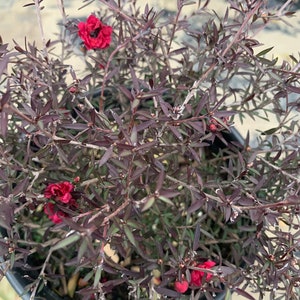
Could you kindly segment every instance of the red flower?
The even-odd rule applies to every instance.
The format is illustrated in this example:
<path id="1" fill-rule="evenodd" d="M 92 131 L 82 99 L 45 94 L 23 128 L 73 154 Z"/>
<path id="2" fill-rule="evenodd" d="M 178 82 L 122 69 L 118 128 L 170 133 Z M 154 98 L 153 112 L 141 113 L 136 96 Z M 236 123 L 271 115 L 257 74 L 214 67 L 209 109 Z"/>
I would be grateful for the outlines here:
<path id="1" fill-rule="evenodd" d="M 66 217 L 67 216 L 64 212 L 57 210 L 56 209 L 54 204 L 52 203 L 46 203 L 44 206 L 44 211 L 47 216 L 48 214 L 48 217 L 53 223 L 58 224 L 62 222 L 62 217 Z"/>
<path id="2" fill-rule="evenodd" d="M 55 200 L 61 201 L 63 203 L 68 203 L 71 201 L 72 197 L 71 192 L 73 191 L 74 187 L 72 183 L 65 181 L 67 182 L 62 182 L 48 185 L 45 190 L 44 192 L 44 196 L 49 199 L 52 198 Z"/>
<path id="3" fill-rule="evenodd" d="M 92 15 L 90 15 L 87 20 L 86 22 L 80 22 L 78 25 L 78 34 L 79 36 L 83 41 L 87 49 L 102 49 L 106 48 L 110 45 L 111 41 L 112 27 L 103 24 L 96 16 Z"/>
<path id="4" fill-rule="evenodd" d="M 202 284 L 202 280 L 204 276 L 205 278 L 205 280 L 208 281 L 212 278 L 213 275 L 209 273 L 206 273 L 202 271 L 198 270 L 193 270 L 191 273 L 191 282 L 190 282 L 192 285 L 200 287 Z M 216 265 L 216 263 L 208 260 L 202 264 L 199 264 L 195 266 L 198 268 L 207 269 L 211 269 L 212 267 Z"/>
<path id="5" fill-rule="evenodd" d="M 177 292 L 181 293 L 185 293 L 187 290 L 189 285 L 187 281 L 185 280 L 183 280 L 180 282 L 181 281 L 177 281 L 174 283 L 174 287 Z"/>
<path id="6" fill-rule="evenodd" d="M 214 133 L 218 130 L 217 126 L 214 124 L 209 124 L 209 130 Z"/>

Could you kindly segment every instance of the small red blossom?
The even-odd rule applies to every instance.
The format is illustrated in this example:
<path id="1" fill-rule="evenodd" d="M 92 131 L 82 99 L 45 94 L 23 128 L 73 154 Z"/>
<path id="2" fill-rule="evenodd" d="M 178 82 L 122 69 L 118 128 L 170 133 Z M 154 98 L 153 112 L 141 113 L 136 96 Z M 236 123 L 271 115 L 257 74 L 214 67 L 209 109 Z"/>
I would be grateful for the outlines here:
<path id="1" fill-rule="evenodd" d="M 84 43 L 85 46 L 88 50 L 93 49 L 102 49 L 106 48 L 110 45 L 111 41 L 112 27 L 105 25 L 94 15 L 90 15 L 87 19 L 86 22 L 80 22 L 78 25 L 78 34 Z"/>
<path id="2" fill-rule="evenodd" d="M 63 212 L 61 211 L 56 209 L 54 204 L 50 202 L 44 205 L 44 212 L 53 223 L 58 224 L 62 222 L 62 218 L 68 216 Z"/>
<path id="3" fill-rule="evenodd" d="M 218 130 L 217 126 L 214 124 L 209 124 L 209 130 L 214 133 Z"/>
<path id="4" fill-rule="evenodd" d="M 71 201 L 72 197 L 71 192 L 73 191 L 74 187 L 72 183 L 65 181 L 66 182 L 61 182 L 53 184 L 48 185 L 45 190 L 44 193 L 45 198 L 51 199 L 49 198 L 51 198 L 57 201 L 59 201 L 63 203 L 68 203 Z"/>
<path id="5" fill-rule="evenodd" d="M 202 286 L 202 282 L 203 278 L 204 277 L 206 281 L 209 281 L 213 276 L 212 274 L 203 272 L 204 271 L 197 270 L 193 270 L 191 273 L 191 284 L 198 287 Z M 212 267 L 216 265 L 216 263 L 212 261 L 209 260 L 201 264 L 196 265 L 197 268 L 207 269 L 211 269 Z"/>
<path id="6" fill-rule="evenodd" d="M 185 280 L 181 280 L 183 281 L 175 281 L 174 286 L 175 290 L 180 293 L 185 293 L 187 290 L 189 286 L 189 283 Z"/>
<path id="7" fill-rule="evenodd" d="M 229 118 L 227 117 L 221 117 L 218 119 L 214 119 L 216 118 L 211 117 L 209 121 L 208 128 L 211 132 L 216 133 L 214 132 L 220 131 L 225 128 L 229 126 Z"/>
<path id="8" fill-rule="evenodd" d="M 79 91 L 78 87 L 74 86 L 72 86 L 69 88 L 69 92 L 72 94 L 78 93 Z"/>
<path id="9" fill-rule="evenodd" d="M 80 181 L 80 177 L 78 176 L 77 176 L 73 179 L 74 183 L 78 183 Z"/>

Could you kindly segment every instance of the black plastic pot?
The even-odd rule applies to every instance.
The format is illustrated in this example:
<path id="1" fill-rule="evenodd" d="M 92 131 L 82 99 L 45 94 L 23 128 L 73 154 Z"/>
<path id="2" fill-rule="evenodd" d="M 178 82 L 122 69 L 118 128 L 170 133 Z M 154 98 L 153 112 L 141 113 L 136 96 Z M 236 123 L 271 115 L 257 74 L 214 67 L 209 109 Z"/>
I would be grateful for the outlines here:
<path id="1" fill-rule="evenodd" d="M 5 276 L 12 287 L 21 298 L 23 300 L 30 300 L 31 295 L 29 292 L 25 292 L 27 286 L 29 282 L 20 273 L 17 269 L 14 269 L 14 270 L 6 272 Z M 37 300 L 45 299 L 46 300 L 65 300 L 68 298 L 63 298 L 58 295 L 51 290 L 50 288 L 44 287 L 38 294 L 35 298 Z"/>
<path id="2" fill-rule="evenodd" d="M 5 275 L 8 281 L 17 294 L 21 297 L 22 300 L 30 300 L 31 294 L 30 292 L 26 292 L 26 288 L 31 282 L 29 278 L 38 278 L 38 272 L 30 271 L 24 268 L 20 267 L 15 267 L 11 270 L 6 271 L 6 264 L 4 258 L 0 256 L 0 269 Z M 69 300 L 70 298 L 61 297 L 54 292 L 46 286 L 35 296 L 34 300 L 43 300 L 41 299 L 50 300 Z M 7 235 L 6 229 L 0 227 L 0 238 L 5 238 Z M 30 264 L 30 260 L 28 263 Z"/>

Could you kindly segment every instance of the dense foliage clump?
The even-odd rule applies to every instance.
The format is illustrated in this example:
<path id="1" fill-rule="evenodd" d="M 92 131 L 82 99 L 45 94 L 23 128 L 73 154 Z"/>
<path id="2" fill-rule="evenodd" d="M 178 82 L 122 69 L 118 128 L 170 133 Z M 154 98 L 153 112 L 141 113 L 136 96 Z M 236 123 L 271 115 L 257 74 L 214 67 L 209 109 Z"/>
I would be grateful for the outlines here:
<path id="1" fill-rule="evenodd" d="M 56 41 L 45 41 L 42 49 L 37 49 L 34 43 L 9 45 L 4 42 L 0 47 L 1 96 L 0 223 L 2 228 L 1 253 L 9 268 L 20 268 L 26 271 L 28 282 L 27 289 L 34 297 L 45 285 L 58 295 L 75 299 L 199 299 L 205 296 L 207 300 L 224 290 L 228 294 L 237 293 L 248 299 L 255 299 L 245 290 L 250 287 L 262 300 L 268 291 L 273 299 L 299 299 L 299 264 L 297 259 L 299 227 L 299 124 L 293 117 L 299 105 L 299 59 L 291 55 L 290 60 L 279 64 L 277 59 L 267 57 L 271 49 L 255 50 L 261 43 L 251 36 L 253 32 L 263 29 L 270 21 L 284 19 L 292 15 L 288 1 L 281 7 L 268 6 L 268 1 L 230 1 L 223 15 L 216 15 L 209 7 L 209 1 L 191 1 L 178 0 L 176 13 L 157 11 L 148 5 L 138 6 L 134 0 L 120 1 L 100 0 L 101 9 L 82 20 L 68 19 L 61 4 L 63 36 Z M 270 114 L 275 115 L 279 125 L 256 129 L 260 132 L 254 147 L 249 133 L 242 137 L 235 126 L 237 120 L 247 123 L 247 119 L 268 119 Z M 85 70 L 77 70 L 76 64 L 66 63 L 76 55 L 85 60 Z M 184 10 L 191 4 L 195 8 L 190 15 L 185 15 Z M 61 57 L 55 52 L 59 44 L 62 48 Z M 36 8 L 39 15 L 40 3 L 34 0 Z"/>

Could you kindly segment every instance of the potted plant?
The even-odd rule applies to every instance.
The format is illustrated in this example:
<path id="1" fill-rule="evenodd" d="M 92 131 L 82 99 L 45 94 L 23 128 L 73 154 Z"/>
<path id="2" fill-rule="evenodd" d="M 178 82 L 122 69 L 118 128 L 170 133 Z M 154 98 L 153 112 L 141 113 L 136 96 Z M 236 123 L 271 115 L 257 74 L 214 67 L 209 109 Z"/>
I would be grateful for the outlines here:
<path id="1" fill-rule="evenodd" d="M 281 64 L 266 56 L 270 49 L 255 51 L 260 42 L 251 37 L 252 32 L 262 29 L 268 22 L 290 16 L 288 1 L 279 9 L 267 7 L 263 1 L 231 1 L 223 16 L 216 16 L 207 7 L 209 1 L 196 3 L 178 0 L 176 13 L 165 15 L 147 5 L 137 6 L 136 1 L 98 0 L 102 8 L 81 20 L 68 19 L 61 3 L 63 33 L 58 41 L 47 41 L 42 34 L 43 46 L 40 50 L 31 42 L 21 45 L 15 41 L 14 48 L 3 42 L 0 47 L 1 95 L 1 179 L 0 224 L 4 232 L 0 241 L 3 272 L 17 271 L 27 281 L 22 294 L 31 299 L 162 299 L 212 299 L 217 295 L 228 298 L 234 292 L 248 299 L 255 299 L 245 288 L 251 288 L 261 300 L 267 291 L 273 298 L 298 299 L 299 266 L 295 256 L 298 250 L 299 173 L 299 124 L 291 118 L 299 104 L 299 60 L 293 56 Z M 257 146 L 251 148 L 249 132 L 241 139 L 234 126 L 235 120 L 266 119 L 273 112 L 279 125 L 261 128 Z M 86 69 L 79 70 L 68 60 L 76 55 L 85 60 Z M 196 5 L 190 17 L 183 14 L 187 5 Z M 35 0 L 40 28 L 44 28 L 40 16 L 40 2 Z"/>

